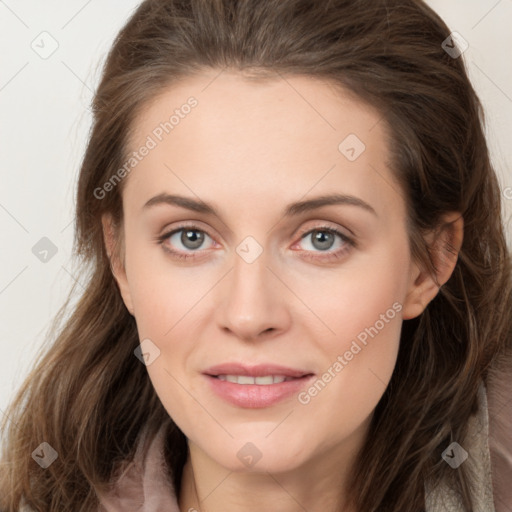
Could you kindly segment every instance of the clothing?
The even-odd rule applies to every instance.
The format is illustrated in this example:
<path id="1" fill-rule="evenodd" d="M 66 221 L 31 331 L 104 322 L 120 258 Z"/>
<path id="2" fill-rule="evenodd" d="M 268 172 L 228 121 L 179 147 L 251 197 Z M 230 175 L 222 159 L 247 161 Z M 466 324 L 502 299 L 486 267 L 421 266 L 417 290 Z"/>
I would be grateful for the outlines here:
<path id="1" fill-rule="evenodd" d="M 100 506 L 98 512 L 180 512 L 177 501 L 176 495 L 172 486 L 165 476 L 166 471 L 163 453 L 164 436 L 165 432 L 162 427 L 150 445 L 144 463 L 141 451 L 142 441 L 138 446 L 134 460 L 122 473 L 112 493 L 98 496 L 100 500 Z"/>
<path id="2" fill-rule="evenodd" d="M 478 390 L 479 408 L 478 413 L 470 418 L 470 423 L 466 440 L 460 445 L 467 454 L 467 459 L 461 463 L 471 466 L 474 471 L 474 477 L 476 484 L 473 489 L 472 502 L 472 511 L 495 512 L 492 487 L 490 454 L 488 444 L 489 429 L 488 406 L 485 387 L 482 381 Z M 436 511 L 465 512 L 456 493 L 444 482 L 432 490 L 431 485 L 428 481 L 425 486 L 426 496 L 426 512 Z M 461 450 L 456 446 L 450 451 L 450 455 L 454 455 L 452 450 Z"/>
<path id="3" fill-rule="evenodd" d="M 472 512 L 512 512 L 512 372 L 507 372 L 488 382 L 488 390 L 482 380 L 478 392 L 479 408 L 477 414 L 471 417 L 466 439 L 458 445 L 469 455 L 463 463 L 469 466 L 476 482 L 472 489 Z M 163 455 L 163 430 L 160 431 L 150 446 L 146 459 L 143 463 L 140 449 L 137 450 L 135 460 L 125 471 L 118 481 L 115 489 L 111 494 L 99 496 L 100 504 L 99 512 L 180 512 L 174 490 L 165 477 L 165 465 Z M 443 482 L 434 489 L 428 481 L 425 485 L 426 503 L 426 512 L 465 512 L 455 492 Z M 457 457 L 464 453 L 456 446 Z M 447 454 L 453 456 L 455 452 L 449 450 Z"/>

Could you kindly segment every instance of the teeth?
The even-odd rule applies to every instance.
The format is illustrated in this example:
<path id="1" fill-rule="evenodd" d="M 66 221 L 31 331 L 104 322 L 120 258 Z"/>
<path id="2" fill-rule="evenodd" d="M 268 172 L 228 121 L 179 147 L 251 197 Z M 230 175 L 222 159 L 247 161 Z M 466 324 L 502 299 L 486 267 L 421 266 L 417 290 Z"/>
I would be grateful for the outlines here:
<path id="1" fill-rule="evenodd" d="M 268 385 L 282 382 L 292 380 L 292 378 L 278 375 L 271 376 L 273 375 L 255 377 L 242 375 L 239 376 L 235 375 L 218 375 L 217 378 L 226 381 L 239 384 L 247 384 Z"/>

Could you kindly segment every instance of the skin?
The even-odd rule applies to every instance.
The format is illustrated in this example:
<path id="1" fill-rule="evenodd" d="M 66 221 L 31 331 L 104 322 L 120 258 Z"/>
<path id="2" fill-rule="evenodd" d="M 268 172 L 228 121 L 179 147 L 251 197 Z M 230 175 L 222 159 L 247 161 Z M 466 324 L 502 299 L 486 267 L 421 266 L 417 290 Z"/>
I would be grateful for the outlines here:
<path id="1" fill-rule="evenodd" d="M 146 369 L 166 410 L 189 439 L 189 454 L 179 500 L 180 510 L 224 511 L 298 510 L 348 511 L 345 500 L 347 478 L 366 435 L 372 414 L 390 379 L 396 362 L 402 320 L 418 316 L 452 274 L 457 255 L 440 254 L 437 283 L 412 260 L 408 241 L 404 196 L 386 164 L 388 157 L 386 125 L 377 111 L 324 81 L 298 76 L 254 82 L 235 72 L 215 70 L 191 77 L 169 88 L 144 109 L 135 122 L 135 131 L 130 142 L 133 150 L 143 145 L 148 135 L 192 94 L 199 103 L 125 178 L 123 194 L 124 267 L 114 253 L 115 234 L 106 215 L 103 220 L 105 239 L 123 301 L 135 318 L 141 340 L 149 337 L 161 353 Z M 402 308 L 306 406 L 298 402 L 296 395 L 267 408 L 249 409 L 231 405 L 212 392 L 201 372 L 210 366 L 231 360 L 248 364 L 270 362 L 307 370 L 321 376 L 348 350 L 357 335 L 372 325 L 397 302 Z M 281 212 L 289 203 L 335 192 L 356 196 L 373 207 L 375 214 L 355 205 L 330 205 L 286 219 Z M 181 231 L 163 242 L 181 253 L 198 254 L 195 259 L 175 260 L 155 239 L 179 226 L 189 220 L 206 235 L 198 250 L 180 243 Z M 146 201 L 163 192 L 178 194 L 215 204 L 221 218 L 170 205 L 158 205 L 143 211 Z M 456 212 L 445 215 L 451 226 L 428 240 L 442 248 L 449 238 L 457 251 L 462 242 L 463 219 Z M 348 134 L 355 134 L 367 147 L 355 161 L 349 161 L 337 148 Z M 355 247 L 335 235 L 323 251 L 310 231 L 328 226 L 354 239 Z M 249 265 L 235 250 L 247 236 L 252 236 L 264 251 Z M 261 452 L 261 459 L 251 468 L 243 464 L 236 453 L 249 441 Z M 331 254 L 345 247 L 338 258 Z"/>

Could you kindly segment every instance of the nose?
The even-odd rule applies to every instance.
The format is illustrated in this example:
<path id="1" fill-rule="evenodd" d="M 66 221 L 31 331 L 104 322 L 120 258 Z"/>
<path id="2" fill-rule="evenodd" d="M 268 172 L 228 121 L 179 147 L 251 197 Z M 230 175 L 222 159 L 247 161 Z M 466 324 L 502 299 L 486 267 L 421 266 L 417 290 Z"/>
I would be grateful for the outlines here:
<path id="1" fill-rule="evenodd" d="M 276 271 L 269 267 L 268 252 L 264 251 L 254 262 L 249 263 L 237 254 L 234 255 L 233 267 L 217 290 L 217 298 L 216 318 L 220 329 L 242 340 L 251 341 L 276 336 L 286 330 L 290 323 L 290 313 L 286 302 L 291 294 L 276 275 Z"/>

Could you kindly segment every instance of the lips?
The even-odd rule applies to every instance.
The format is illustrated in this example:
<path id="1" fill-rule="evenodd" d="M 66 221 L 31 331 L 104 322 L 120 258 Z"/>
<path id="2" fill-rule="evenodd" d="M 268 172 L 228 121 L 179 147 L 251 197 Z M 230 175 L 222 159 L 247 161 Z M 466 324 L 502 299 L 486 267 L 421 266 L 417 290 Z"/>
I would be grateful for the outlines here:
<path id="1" fill-rule="evenodd" d="M 226 363 L 211 367 L 203 373 L 211 390 L 219 397 L 233 405 L 244 408 L 262 408 L 269 407 L 293 396 L 300 392 L 314 377 L 313 373 L 305 370 L 272 364 L 262 364 L 250 366 L 234 363 Z"/>
<path id="2" fill-rule="evenodd" d="M 251 366 L 234 363 L 225 363 L 208 368 L 208 369 L 202 373 L 211 376 L 216 377 L 220 375 L 234 375 L 241 376 L 262 377 L 271 375 L 274 376 L 283 376 L 286 378 L 300 378 L 308 375 L 312 375 L 311 371 L 271 364 L 260 364 Z"/>

